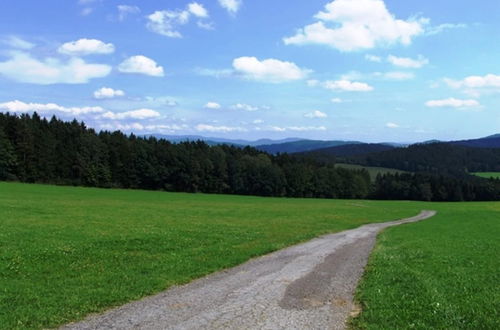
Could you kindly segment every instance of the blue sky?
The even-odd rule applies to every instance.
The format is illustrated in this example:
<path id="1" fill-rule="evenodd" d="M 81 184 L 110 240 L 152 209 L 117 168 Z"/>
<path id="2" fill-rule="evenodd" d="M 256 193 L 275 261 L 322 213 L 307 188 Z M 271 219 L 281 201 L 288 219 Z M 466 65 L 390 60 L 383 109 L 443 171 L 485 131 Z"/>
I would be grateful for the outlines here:
<path id="1" fill-rule="evenodd" d="M 0 6 L 0 112 L 37 113 L 48 117 L 54 115 L 64 119 L 78 119 L 99 130 L 121 130 L 138 134 L 159 133 L 175 135 L 189 134 L 247 139 L 297 137 L 316 139 L 413 142 L 437 138 L 446 140 L 478 137 L 500 133 L 500 1 L 427 0 L 413 1 L 387 0 L 310 0 L 306 1 L 266 0 L 127 1 L 121 0 L 17 0 Z"/>

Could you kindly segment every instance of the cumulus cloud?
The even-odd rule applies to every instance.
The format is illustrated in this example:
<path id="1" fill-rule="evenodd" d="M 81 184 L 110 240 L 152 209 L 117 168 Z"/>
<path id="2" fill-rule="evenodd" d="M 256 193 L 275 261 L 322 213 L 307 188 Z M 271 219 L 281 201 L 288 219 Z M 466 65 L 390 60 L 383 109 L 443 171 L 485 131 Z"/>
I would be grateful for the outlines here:
<path id="1" fill-rule="evenodd" d="M 59 53 L 68 55 L 73 56 L 82 56 L 94 54 L 112 54 L 115 50 L 115 46 L 110 43 L 105 43 L 100 40 L 94 39 L 87 39 L 83 38 L 76 41 L 65 43 L 58 48 Z"/>
<path id="2" fill-rule="evenodd" d="M 118 70 L 123 73 L 129 73 L 140 74 L 158 77 L 164 77 L 164 71 L 163 67 L 158 65 L 155 61 L 149 58 L 142 55 L 136 55 L 138 56 L 133 56 L 125 60 L 118 66 Z"/>
<path id="3" fill-rule="evenodd" d="M 454 80 L 445 78 L 445 81 L 450 87 L 455 88 L 468 88 L 472 89 L 487 88 L 491 88 L 500 89 L 500 75 L 488 74 L 484 76 L 471 76 L 467 77 L 462 80 Z"/>
<path id="4" fill-rule="evenodd" d="M 4 44 L 10 47 L 11 48 L 24 50 L 28 50 L 34 48 L 36 45 L 33 43 L 27 41 L 16 36 L 10 36 L 0 41 Z"/>
<path id="5" fill-rule="evenodd" d="M 48 58 L 41 60 L 37 59 L 26 53 L 22 52 L 13 52 L 11 58 L 4 62 L 0 62 L 0 74 L 18 82 L 46 85 L 62 83 L 63 84 L 80 84 L 89 82 L 92 79 L 105 77 L 109 75 L 112 69 L 110 66 L 102 64 L 90 64 L 79 58 L 72 58 L 67 61 L 62 61 L 55 58 Z"/>
<path id="6" fill-rule="evenodd" d="M 6 112 L 18 113 L 22 113 L 37 112 L 43 114 L 52 114 L 56 113 L 66 115 L 71 115 L 73 116 L 91 114 L 98 114 L 104 112 L 104 109 L 100 107 L 66 107 L 53 103 L 42 104 L 40 103 L 28 103 L 17 100 L 4 103 L 0 103 L 0 109 Z"/>
<path id="7" fill-rule="evenodd" d="M 225 9 L 231 14 L 235 14 L 238 12 L 242 5 L 242 0 L 218 0 L 220 6 Z"/>
<path id="8" fill-rule="evenodd" d="M 118 12 L 118 19 L 119 21 L 123 21 L 130 15 L 138 14 L 141 12 L 140 8 L 136 6 L 124 5 L 119 5 L 117 6 Z"/>
<path id="9" fill-rule="evenodd" d="M 218 103 L 214 102 L 207 102 L 209 103 L 205 104 L 204 108 L 209 109 L 220 109 L 221 107 L 222 106 Z"/>
<path id="10" fill-rule="evenodd" d="M 101 89 L 97 90 L 93 93 L 95 99 L 109 99 L 117 97 L 121 97 L 125 96 L 125 92 L 121 90 L 114 90 L 113 88 L 103 87 Z"/>
<path id="11" fill-rule="evenodd" d="M 236 104 L 231 106 L 232 109 L 237 110 L 249 111 L 250 112 L 257 111 L 263 109 L 268 109 L 270 108 L 265 106 L 263 107 L 255 106 L 247 104 L 239 103 Z"/>
<path id="12" fill-rule="evenodd" d="M 304 117 L 309 118 L 326 118 L 329 116 L 326 113 L 316 110 L 305 114 Z"/>
<path id="13" fill-rule="evenodd" d="M 202 132 L 222 133 L 239 132 L 243 132 L 247 131 L 247 130 L 241 127 L 223 126 L 225 125 L 219 126 L 217 126 L 205 124 L 198 124 L 195 128 L 197 131 Z"/>
<path id="14" fill-rule="evenodd" d="M 130 111 L 117 113 L 109 111 L 104 113 L 101 117 L 107 119 L 115 120 L 134 119 L 142 120 L 145 119 L 150 119 L 157 118 L 161 116 L 159 112 L 149 109 L 137 109 L 139 110 L 134 110 Z"/>
<path id="15" fill-rule="evenodd" d="M 331 101 L 333 103 L 338 103 L 336 104 L 340 103 L 343 103 L 343 100 L 340 98 L 332 98 Z"/>
<path id="16" fill-rule="evenodd" d="M 419 55 L 417 59 L 408 58 L 404 57 L 397 57 L 392 55 L 388 55 L 387 61 L 395 66 L 407 68 L 416 68 L 414 69 L 420 68 L 428 64 L 429 60 L 421 55 Z"/>
<path id="17" fill-rule="evenodd" d="M 208 12 L 204 7 L 204 6 L 198 3 L 194 2 L 189 4 L 188 5 L 188 11 L 195 16 L 201 18 L 206 18 L 209 16 Z"/>
<path id="18" fill-rule="evenodd" d="M 150 31 L 172 38 L 181 38 L 182 34 L 178 31 L 178 27 L 189 23 L 192 16 L 202 19 L 206 19 L 209 18 L 209 14 L 202 4 L 196 2 L 192 2 L 187 5 L 186 9 L 182 10 L 168 10 L 156 11 L 147 17 L 148 21 L 147 26 Z M 206 29 L 210 23 L 200 22 L 199 20 L 198 25 Z"/>
<path id="19" fill-rule="evenodd" d="M 479 107 L 480 103 L 476 100 L 470 99 L 465 99 L 447 98 L 449 99 L 433 100 L 428 101 L 424 104 L 428 107 L 443 107 L 464 108 Z"/>
<path id="20" fill-rule="evenodd" d="M 266 82 L 277 83 L 300 80 L 306 78 L 308 74 L 313 71 L 298 67 L 295 63 L 291 62 L 282 61 L 275 59 L 266 59 L 261 61 L 255 57 L 240 57 L 233 60 L 233 67 L 236 73 L 246 79 Z"/>
<path id="21" fill-rule="evenodd" d="M 330 80 L 322 83 L 321 84 L 323 88 L 335 91 L 361 92 L 367 92 L 372 91 L 375 89 L 373 87 L 365 83 L 359 82 L 354 82 L 347 80 L 338 80 L 334 81 Z"/>
<path id="22" fill-rule="evenodd" d="M 376 46 L 397 44 L 410 45 L 413 38 L 424 33 L 424 27 L 430 20 L 423 18 L 410 18 L 406 20 L 397 19 L 394 15 L 389 12 L 383 0 L 335 0 L 327 4 L 324 10 L 314 15 L 318 21 L 298 30 L 295 35 L 283 39 L 285 44 L 290 45 L 322 44 L 344 51 L 352 51 L 375 48 Z"/>
<path id="23" fill-rule="evenodd" d="M 397 124 L 392 122 L 388 122 L 387 124 L 386 122 L 386 127 L 389 128 L 397 128 L 401 127 Z"/>
<path id="24" fill-rule="evenodd" d="M 449 87 L 462 90 L 465 93 L 473 97 L 480 97 L 484 93 L 496 93 L 500 92 L 500 75 L 488 74 L 484 76 L 469 76 L 461 80 L 457 80 L 446 78 L 445 77 L 444 81 Z"/>

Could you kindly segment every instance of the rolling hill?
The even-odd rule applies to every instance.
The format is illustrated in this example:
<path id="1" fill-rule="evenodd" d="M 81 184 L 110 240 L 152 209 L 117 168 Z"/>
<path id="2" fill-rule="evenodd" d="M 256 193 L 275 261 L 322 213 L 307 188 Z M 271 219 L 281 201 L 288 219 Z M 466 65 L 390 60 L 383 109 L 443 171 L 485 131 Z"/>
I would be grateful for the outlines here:
<path id="1" fill-rule="evenodd" d="M 263 151 L 273 154 L 282 153 L 296 153 L 327 148 L 340 146 L 347 145 L 360 144 L 364 144 L 358 141 L 346 141 L 336 140 L 332 141 L 314 140 L 299 140 L 283 143 L 278 144 L 274 144 L 260 145 L 256 146 L 257 149 Z"/>

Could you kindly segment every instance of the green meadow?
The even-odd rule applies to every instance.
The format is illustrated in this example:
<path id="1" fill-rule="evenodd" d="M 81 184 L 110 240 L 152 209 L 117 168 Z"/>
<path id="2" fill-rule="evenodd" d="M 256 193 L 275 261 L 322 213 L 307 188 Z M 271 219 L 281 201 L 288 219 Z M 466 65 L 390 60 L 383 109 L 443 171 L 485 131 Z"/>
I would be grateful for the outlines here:
<path id="1" fill-rule="evenodd" d="M 431 205 L 440 212 L 432 219 L 413 224 L 389 228 L 379 236 L 376 248 L 372 254 L 363 279 L 357 291 L 357 297 L 362 309 L 361 316 L 353 320 L 351 324 L 353 329 L 500 329 L 500 202 L 493 203 L 472 203 L 438 204 Z"/>
<path id="2" fill-rule="evenodd" d="M 0 327 L 7 329 L 45 328 L 54 327 L 162 290 L 172 285 L 184 283 L 212 272 L 239 264 L 249 259 L 322 234 L 356 227 L 366 223 L 390 220 L 417 214 L 421 208 L 418 204 L 405 202 L 341 201 L 327 200 L 267 198 L 174 193 L 128 190 L 112 190 L 5 183 L 0 184 Z"/>
<path id="3" fill-rule="evenodd" d="M 239 264 L 251 258 L 327 233 L 353 228 L 367 223 L 385 221 L 416 215 L 421 209 L 435 209 L 440 213 L 433 219 L 388 230 L 382 235 L 358 295 L 364 311 L 353 323 L 355 327 L 383 326 L 393 316 L 385 309 L 389 307 L 405 316 L 395 327 L 405 328 L 412 324 L 419 328 L 434 323 L 439 328 L 464 324 L 444 322 L 453 316 L 469 324 L 492 325 L 498 318 L 498 258 L 493 257 L 494 252 L 500 250 L 498 240 L 500 203 L 433 204 L 414 202 L 269 198 L 64 187 L 0 182 L 0 329 L 31 329 L 52 328 L 157 292 L 176 284 L 181 284 L 215 271 Z M 443 309 L 432 309 L 438 302 Z M 377 293 L 381 287 L 384 295 Z"/>
<path id="4" fill-rule="evenodd" d="M 477 172 L 472 174 L 474 174 L 474 175 L 485 178 L 491 178 L 500 179 L 500 172 Z"/>

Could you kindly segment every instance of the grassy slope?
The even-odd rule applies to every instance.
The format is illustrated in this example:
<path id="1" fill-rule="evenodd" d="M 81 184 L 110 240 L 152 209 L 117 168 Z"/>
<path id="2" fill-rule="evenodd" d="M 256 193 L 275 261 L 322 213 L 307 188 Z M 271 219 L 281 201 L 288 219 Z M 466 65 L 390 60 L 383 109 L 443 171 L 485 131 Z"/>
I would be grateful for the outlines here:
<path id="1" fill-rule="evenodd" d="M 500 172 L 476 172 L 478 173 L 473 173 L 474 175 L 485 178 L 500 178 Z"/>
<path id="2" fill-rule="evenodd" d="M 379 236 L 377 247 L 371 257 L 367 271 L 356 295 L 364 307 L 361 316 L 353 321 L 353 328 L 373 329 L 500 329 L 500 274 L 500 260 L 497 255 L 500 250 L 500 203 L 485 203 L 435 204 L 431 206 L 440 212 L 433 220 L 389 229 Z"/>
<path id="3" fill-rule="evenodd" d="M 0 329 L 53 327 L 98 311 L 160 291 L 174 284 L 183 283 L 211 272 L 238 264 L 248 259 L 321 234 L 356 227 L 364 223 L 390 220 L 416 214 L 422 208 L 420 203 L 400 202 L 347 201 L 300 199 L 281 199 L 231 196 L 177 194 L 158 192 L 111 190 L 0 183 Z"/>

